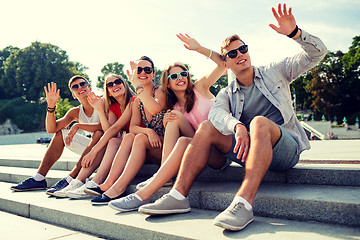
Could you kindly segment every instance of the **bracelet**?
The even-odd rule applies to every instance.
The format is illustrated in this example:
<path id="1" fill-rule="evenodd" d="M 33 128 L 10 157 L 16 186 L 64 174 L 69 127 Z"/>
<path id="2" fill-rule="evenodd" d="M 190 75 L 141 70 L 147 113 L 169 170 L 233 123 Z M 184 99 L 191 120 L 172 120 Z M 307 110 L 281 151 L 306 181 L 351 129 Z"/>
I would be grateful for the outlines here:
<path id="1" fill-rule="evenodd" d="M 47 108 L 47 112 L 51 113 L 55 112 L 56 106 L 54 108 L 48 107 Z"/>
<path id="2" fill-rule="evenodd" d="M 297 25 L 296 26 L 295 28 L 290 34 L 286 35 L 290 38 L 293 38 L 297 33 L 299 29 Z"/>
<path id="3" fill-rule="evenodd" d="M 206 58 L 209 59 L 212 55 L 212 50 L 210 48 L 209 51 L 210 49 L 210 53 L 208 57 Z"/>

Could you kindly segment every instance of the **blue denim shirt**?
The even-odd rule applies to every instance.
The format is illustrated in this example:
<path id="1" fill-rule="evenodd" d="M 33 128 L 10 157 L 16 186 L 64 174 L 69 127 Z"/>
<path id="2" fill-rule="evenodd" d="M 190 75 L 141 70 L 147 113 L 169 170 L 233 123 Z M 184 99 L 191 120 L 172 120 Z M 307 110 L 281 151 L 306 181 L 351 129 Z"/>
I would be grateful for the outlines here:
<path id="1" fill-rule="evenodd" d="M 301 37 L 294 40 L 302 46 L 303 51 L 292 57 L 288 57 L 279 62 L 272 63 L 268 66 L 254 67 L 254 84 L 274 106 L 278 108 L 282 115 L 284 120 L 283 128 L 288 131 L 298 144 L 297 151 L 299 155 L 303 150 L 310 149 L 310 145 L 308 139 L 304 130 L 299 122 L 293 109 L 293 102 L 291 98 L 290 85 L 291 81 L 295 79 L 305 72 L 314 67 L 326 55 L 327 51 L 326 47 L 320 39 L 302 30 Z M 236 124 L 240 123 L 240 119 L 244 104 L 244 95 L 240 89 L 239 81 L 233 81 L 228 87 L 224 88 L 219 92 L 209 113 L 209 119 L 214 126 L 224 135 L 230 135 L 235 133 L 234 130 Z"/>

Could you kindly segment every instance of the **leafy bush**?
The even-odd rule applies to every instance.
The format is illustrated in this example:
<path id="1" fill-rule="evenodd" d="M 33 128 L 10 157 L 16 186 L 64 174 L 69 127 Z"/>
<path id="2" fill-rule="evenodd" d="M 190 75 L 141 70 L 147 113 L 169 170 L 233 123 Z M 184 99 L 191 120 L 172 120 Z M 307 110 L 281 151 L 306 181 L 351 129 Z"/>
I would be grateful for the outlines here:
<path id="1" fill-rule="evenodd" d="M 45 116 L 46 106 L 43 104 L 37 104 L 39 103 L 25 101 L 22 97 L 9 100 L 2 100 L 0 103 L 1 104 L 0 111 L 0 124 L 2 124 L 7 120 L 5 119 L 10 119 L 17 127 L 25 132 L 29 132 L 34 131 L 39 129 L 43 120 Z"/>

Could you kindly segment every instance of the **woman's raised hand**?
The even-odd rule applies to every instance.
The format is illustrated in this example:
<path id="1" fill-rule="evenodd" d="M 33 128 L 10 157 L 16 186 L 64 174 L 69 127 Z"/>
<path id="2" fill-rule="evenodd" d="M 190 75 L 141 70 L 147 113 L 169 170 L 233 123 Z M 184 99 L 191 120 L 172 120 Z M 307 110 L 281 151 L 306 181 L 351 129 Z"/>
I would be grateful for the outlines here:
<path id="1" fill-rule="evenodd" d="M 94 92 L 91 92 L 88 96 L 87 98 L 89 103 L 90 103 L 91 106 L 99 112 L 102 111 L 104 111 L 104 103 L 101 97 L 96 95 Z"/>
<path id="2" fill-rule="evenodd" d="M 135 88 L 140 84 L 138 79 L 137 76 L 137 68 L 138 64 L 133 61 L 130 61 L 131 73 L 130 70 L 127 70 L 126 73 L 128 77 L 129 80 Z"/>
<path id="3" fill-rule="evenodd" d="M 201 46 L 195 39 L 191 37 L 187 34 L 185 34 L 185 35 L 180 33 L 175 35 L 184 43 L 185 48 L 189 50 L 193 50 L 197 51 Z"/>

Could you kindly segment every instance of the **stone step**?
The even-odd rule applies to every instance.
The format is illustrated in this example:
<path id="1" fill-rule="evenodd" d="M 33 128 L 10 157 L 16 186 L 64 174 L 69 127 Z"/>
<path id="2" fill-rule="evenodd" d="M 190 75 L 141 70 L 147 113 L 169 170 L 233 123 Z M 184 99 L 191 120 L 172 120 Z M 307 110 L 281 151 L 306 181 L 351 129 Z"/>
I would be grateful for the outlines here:
<path id="1" fill-rule="evenodd" d="M 264 177 L 263 182 L 276 183 L 307 184 L 327 185 L 350 186 L 356 186 L 360 187 L 360 164 L 297 164 L 294 168 L 284 172 L 277 172 L 269 171 Z M 210 181 L 241 181 L 244 176 L 244 168 L 233 162 L 230 166 L 222 171 L 214 171 L 208 168 L 205 168 L 198 178 L 199 180 Z M 16 169 L 7 172 L 5 171 L 6 167 L 30 168 L 37 169 L 40 164 L 40 160 L 8 159 L 0 159 L 0 179 L 5 179 L 1 175 L 6 173 L 6 178 L 10 178 L 9 176 L 16 173 Z M 54 170 L 70 171 L 74 166 L 76 161 L 63 160 L 55 163 L 49 174 Z M 150 164 L 146 164 L 137 175 L 146 178 L 151 176 L 157 171 L 158 166 Z M 32 169 L 30 177 L 36 172 Z M 13 178 L 18 182 L 19 177 Z M 14 182 L 9 180 L 3 180 L 9 182 Z"/>
<path id="2" fill-rule="evenodd" d="M 254 212 L 258 215 L 268 217 L 272 217 L 285 218 L 297 220 L 310 220 L 323 222 L 356 226 L 360 226 L 360 188 L 349 186 L 328 186 L 314 185 L 294 184 L 272 183 L 262 183 L 260 187 L 254 203 Z M 241 181 L 216 182 L 202 181 L 198 179 L 194 184 L 189 195 L 191 204 L 193 206 L 200 209 L 221 211 L 227 207 L 231 202 L 240 185 Z M 12 173 L 7 174 L 9 178 L 0 178 L 1 181 L 17 183 L 28 177 L 33 175 L 33 169 L 24 169 L 9 167 L 0 167 L 1 176 L 3 176 L 5 170 Z M 49 173 L 47 180 L 49 186 L 65 176 L 67 172 L 54 170 Z M 170 187 L 164 187 L 154 194 L 152 200 L 155 200 L 169 191 Z M 128 188 L 129 192 L 134 192 L 136 184 L 145 179 L 138 176 Z"/>
<path id="3" fill-rule="evenodd" d="M 269 218 L 256 216 L 253 222 L 245 230 L 238 232 L 225 231 L 213 225 L 212 221 L 219 211 L 204 210 L 193 208 L 190 213 L 158 217 L 143 215 L 136 212 L 119 213 L 106 206 L 91 206 L 88 200 L 80 200 L 58 199 L 52 197 L 48 197 L 43 191 L 23 192 L 12 193 L 9 188 L 12 184 L 0 182 L 0 206 L 1 210 L 29 218 L 64 227 L 105 238 L 110 239 L 248 239 L 250 238 L 255 240 L 264 239 L 343 239 L 357 239 L 360 234 L 360 228 L 314 222 L 306 222 L 291 220 Z"/>
<path id="4" fill-rule="evenodd" d="M 55 239 L 68 240 L 72 239 L 81 240 L 95 240 L 104 239 L 77 231 L 60 227 L 28 218 L 0 211 L 1 227 L 0 225 L 1 237 L 3 239 L 12 240 L 19 239 L 30 239 L 32 235 L 34 239 Z M 14 223 L 16 223 L 16 230 L 15 228 Z"/>

